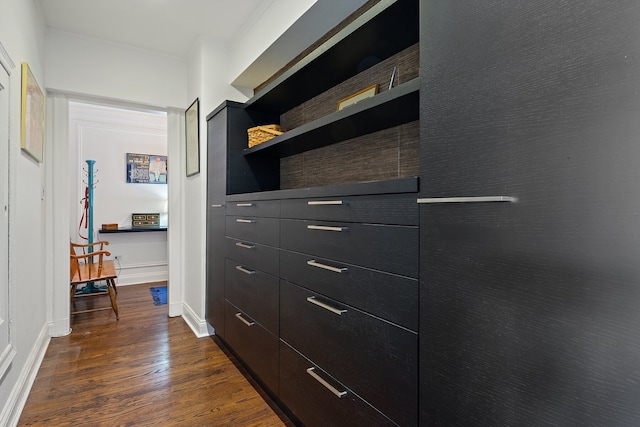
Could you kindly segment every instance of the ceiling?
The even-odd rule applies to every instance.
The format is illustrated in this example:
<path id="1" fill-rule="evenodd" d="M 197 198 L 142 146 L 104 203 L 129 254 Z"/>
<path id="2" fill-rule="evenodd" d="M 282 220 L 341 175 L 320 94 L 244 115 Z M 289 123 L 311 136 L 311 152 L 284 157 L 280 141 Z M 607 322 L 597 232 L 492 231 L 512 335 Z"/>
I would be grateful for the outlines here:
<path id="1" fill-rule="evenodd" d="M 224 41 L 230 40 L 255 23 L 274 0 L 76 0 L 37 0 L 42 8 L 46 24 L 48 28 L 137 47 L 175 56 L 186 57 L 198 38 L 202 36 Z"/>

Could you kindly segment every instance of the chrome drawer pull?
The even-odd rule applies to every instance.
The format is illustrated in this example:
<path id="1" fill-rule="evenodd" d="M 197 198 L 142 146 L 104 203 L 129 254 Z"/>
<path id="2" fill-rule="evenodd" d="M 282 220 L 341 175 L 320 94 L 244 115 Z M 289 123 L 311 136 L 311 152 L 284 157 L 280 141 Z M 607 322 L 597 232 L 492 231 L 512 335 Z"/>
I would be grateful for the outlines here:
<path id="1" fill-rule="evenodd" d="M 216 208 L 220 208 L 224 206 L 225 205 L 219 204 L 212 204 L 211 207 Z"/>
<path id="2" fill-rule="evenodd" d="M 255 247 L 255 245 L 249 245 L 244 243 L 238 242 L 235 245 L 242 248 L 249 249 L 254 249 Z"/>
<path id="3" fill-rule="evenodd" d="M 310 206 L 323 205 L 340 205 L 344 204 L 342 200 L 323 200 L 319 201 L 309 201 L 306 203 Z"/>
<path id="4" fill-rule="evenodd" d="M 447 197 L 425 198 L 417 199 L 417 203 L 422 204 L 450 203 L 469 203 L 492 202 L 510 202 L 514 203 L 517 202 L 517 198 L 509 196 L 476 196 L 472 197 Z"/>
<path id="5" fill-rule="evenodd" d="M 341 268 L 330 266 L 325 264 L 319 263 L 314 260 L 310 260 L 306 262 L 308 265 L 324 269 L 338 273 L 343 273 L 347 271 L 347 268 Z"/>
<path id="6" fill-rule="evenodd" d="M 239 312 L 234 315 L 247 326 L 252 326 L 256 323 L 254 322 L 250 322 L 241 317 L 243 315 Z"/>
<path id="7" fill-rule="evenodd" d="M 256 271 L 245 269 L 244 267 L 240 266 L 236 266 L 236 268 L 237 270 L 249 275 L 252 275 L 256 273 Z"/>
<path id="8" fill-rule="evenodd" d="M 306 370 L 306 372 L 312 377 L 339 398 L 345 397 L 344 396 L 348 393 L 345 391 L 339 391 L 334 387 L 314 372 L 315 368 L 316 367 L 311 367 Z"/>
<path id="9" fill-rule="evenodd" d="M 256 222 L 254 220 L 244 219 L 236 219 L 236 222 L 241 223 L 252 223 Z"/>
<path id="10" fill-rule="evenodd" d="M 252 203 L 237 203 L 236 206 L 239 207 L 251 207 L 255 205 Z"/>
<path id="11" fill-rule="evenodd" d="M 337 309 L 326 304 L 318 300 L 317 300 L 315 296 L 311 296 L 306 298 L 307 302 L 311 303 L 331 312 L 338 315 L 342 315 L 348 311 L 346 310 Z"/>
<path id="12" fill-rule="evenodd" d="M 311 225 L 307 225 L 307 229 L 314 230 L 330 231 L 339 232 L 345 231 L 349 228 L 345 227 L 337 227 L 327 226 Z"/>

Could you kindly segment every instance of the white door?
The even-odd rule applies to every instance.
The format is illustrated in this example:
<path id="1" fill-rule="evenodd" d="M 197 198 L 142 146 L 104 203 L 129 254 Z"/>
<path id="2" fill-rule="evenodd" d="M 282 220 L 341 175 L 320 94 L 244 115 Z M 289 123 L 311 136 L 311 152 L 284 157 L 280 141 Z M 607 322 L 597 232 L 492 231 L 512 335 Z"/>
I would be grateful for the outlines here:
<path id="1" fill-rule="evenodd" d="M 9 122 L 9 98 L 8 94 L 9 76 L 5 69 L 0 64 L 0 379 L 8 367 L 15 352 L 11 344 L 9 314 L 10 316 L 9 293 L 9 235 L 8 231 L 9 211 L 9 134 L 8 130 Z"/>

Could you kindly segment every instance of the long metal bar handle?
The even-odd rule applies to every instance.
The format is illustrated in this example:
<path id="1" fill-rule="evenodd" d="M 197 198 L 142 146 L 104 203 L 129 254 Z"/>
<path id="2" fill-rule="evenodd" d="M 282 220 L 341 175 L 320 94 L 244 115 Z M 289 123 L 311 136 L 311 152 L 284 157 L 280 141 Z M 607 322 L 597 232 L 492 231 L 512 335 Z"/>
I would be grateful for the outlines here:
<path id="1" fill-rule="evenodd" d="M 220 208 L 225 206 L 222 204 L 212 204 L 211 207 L 216 208 Z"/>
<path id="2" fill-rule="evenodd" d="M 339 398 L 345 397 L 344 396 L 348 393 L 345 391 L 339 391 L 316 373 L 313 371 L 315 371 L 315 367 L 311 367 L 306 370 L 306 372 L 312 377 Z"/>
<path id="3" fill-rule="evenodd" d="M 516 197 L 506 196 L 474 196 L 470 197 L 446 197 L 424 198 L 417 199 L 417 203 L 422 204 L 454 203 L 473 203 L 496 202 L 507 202 L 514 203 L 518 201 Z"/>
<path id="4" fill-rule="evenodd" d="M 336 232 L 340 232 L 345 231 L 349 228 L 345 227 L 337 227 L 329 226 L 311 225 L 307 225 L 307 229 L 314 230 L 331 231 Z"/>
<path id="5" fill-rule="evenodd" d="M 339 273 L 343 273 L 347 271 L 349 269 L 345 268 L 341 268 L 330 266 L 325 264 L 319 263 L 314 260 L 309 260 L 308 262 L 307 260 L 307 264 L 311 266 L 320 268 L 328 270 L 334 272 Z"/>
<path id="6" fill-rule="evenodd" d="M 309 201 L 306 203 L 310 206 L 327 205 L 343 205 L 343 201 L 341 200 L 320 200 L 316 201 Z"/>
<path id="7" fill-rule="evenodd" d="M 236 219 L 236 222 L 241 223 L 252 223 L 256 222 L 254 220 L 244 219 L 238 219 L 240 218 Z"/>
<path id="8" fill-rule="evenodd" d="M 252 203 L 237 203 L 236 206 L 239 207 L 251 207 L 255 205 Z"/>
<path id="9" fill-rule="evenodd" d="M 253 270 L 249 270 L 241 266 L 237 266 L 235 267 L 237 270 L 249 275 L 252 275 L 256 273 L 257 272 Z"/>
<path id="10" fill-rule="evenodd" d="M 318 300 L 317 300 L 315 296 L 311 296 L 306 298 L 307 302 L 311 303 L 331 312 L 338 315 L 341 315 L 347 312 L 347 310 L 338 309 L 331 306 Z"/>
<path id="11" fill-rule="evenodd" d="M 255 247 L 255 245 L 250 245 L 240 242 L 236 242 L 235 245 L 242 248 L 247 249 L 254 249 Z"/>
<path id="12" fill-rule="evenodd" d="M 251 322 L 246 320 L 243 318 L 241 313 L 239 312 L 235 314 L 235 318 L 236 317 L 241 321 L 247 326 L 250 327 L 254 325 L 255 323 L 256 322 Z"/>

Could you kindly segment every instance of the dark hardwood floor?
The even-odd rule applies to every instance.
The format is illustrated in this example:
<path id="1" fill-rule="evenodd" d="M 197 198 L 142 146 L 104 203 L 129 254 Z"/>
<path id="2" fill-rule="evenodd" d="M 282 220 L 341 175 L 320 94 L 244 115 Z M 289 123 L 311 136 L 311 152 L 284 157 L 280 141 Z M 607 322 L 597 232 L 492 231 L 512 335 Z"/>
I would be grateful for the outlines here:
<path id="1" fill-rule="evenodd" d="M 70 336 L 52 338 L 19 422 L 19 426 L 288 426 L 293 425 L 259 388 L 255 388 L 242 373 L 242 369 L 210 338 L 197 338 L 181 317 L 169 319 L 167 305 L 154 306 L 148 289 L 165 283 L 148 284 L 118 287 L 118 301 L 120 320 L 116 320 L 113 312 L 108 310 L 72 316 Z M 82 298 L 77 304 L 102 304 L 109 306 L 109 297 Z"/>

